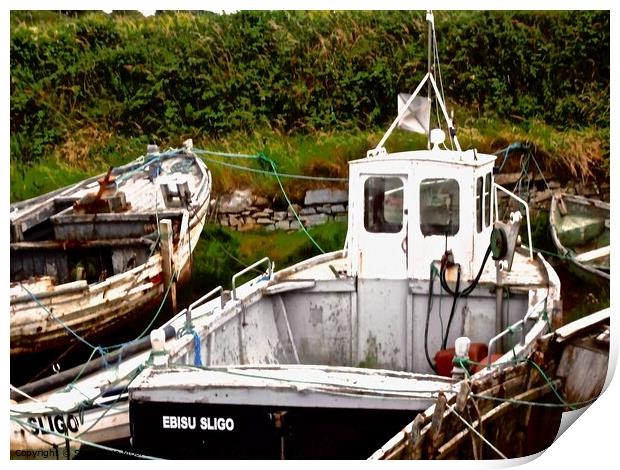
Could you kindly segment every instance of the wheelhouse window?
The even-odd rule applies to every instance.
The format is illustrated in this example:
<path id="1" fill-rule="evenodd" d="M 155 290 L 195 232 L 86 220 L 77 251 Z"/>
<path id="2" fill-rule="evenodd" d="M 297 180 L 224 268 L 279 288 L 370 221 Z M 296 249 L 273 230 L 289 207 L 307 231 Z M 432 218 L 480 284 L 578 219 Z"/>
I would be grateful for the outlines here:
<path id="1" fill-rule="evenodd" d="M 364 226 L 367 231 L 373 233 L 396 233 L 400 232 L 403 226 L 403 190 L 404 184 L 402 179 L 397 177 L 370 177 L 365 181 L 364 188 Z"/>
<path id="2" fill-rule="evenodd" d="M 480 233 L 483 227 L 483 178 L 478 176 L 476 187 L 476 205 L 477 211 L 476 209 L 477 218 L 476 216 L 477 224 L 477 232 Z"/>
<path id="3" fill-rule="evenodd" d="M 459 230 L 459 186 L 457 181 L 453 179 L 434 178 L 436 179 L 423 179 L 420 185 L 420 228 L 424 236 L 437 235 L 454 236 Z"/>
<path id="4" fill-rule="evenodd" d="M 492 208 L 491 207 L 491 174 L 490 172 L 485 175 L 485 194 L 484 198 L 485 212 L 485 227 L 488 227 L 490 225 Z"/>

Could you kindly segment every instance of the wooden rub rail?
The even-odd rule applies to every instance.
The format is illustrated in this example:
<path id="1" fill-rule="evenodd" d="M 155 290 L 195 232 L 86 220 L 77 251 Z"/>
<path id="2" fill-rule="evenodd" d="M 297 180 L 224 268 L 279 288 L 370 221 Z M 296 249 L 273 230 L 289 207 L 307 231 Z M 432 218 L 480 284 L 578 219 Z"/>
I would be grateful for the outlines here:
<path id="1" fill-rule="evenodd" d="M 522 455 L 538 452 L 541 445 L 545 448 L 548 442 L 536 439 L 534 426 L 541 408 L 528 406 L 523 403 L 548 400 L 553 393 L 552 385 L 557 388 L 560 384 L 559 379 L 550 384 L 545 382 L 540 375 L 524 362 L 476 381 L 462 381 L 459 392 L 448 396 L 441 392 L 435 405 L 425 412 L 419 414 L 405 430 L 400 443 L 386 452 L 379 450 L 370 459 L 491 459 L 515 457 L 515 451 Z M 561 413 L 562 408 L 542 408 L 544 415 L 555 415 Z"/>
<path id="2" fill-rule="evenodd" d="M 535 350 L 527 358 L 521 357 L 514 364 L 505 363 L 490 370 L 486 368 L 455 385 L 452 391 L 441 393 L 434 405 L 416 416 L 414 420 L 372 455 L 369 459 L 489 459 L 522 457 L 540 452 L 553 443 L 558 431 L 562 412 L 590 404 L 602 391 L 608 366 L 609 344 L 609 310 L 590 315 L 544 336 L 538 340 Z"/>

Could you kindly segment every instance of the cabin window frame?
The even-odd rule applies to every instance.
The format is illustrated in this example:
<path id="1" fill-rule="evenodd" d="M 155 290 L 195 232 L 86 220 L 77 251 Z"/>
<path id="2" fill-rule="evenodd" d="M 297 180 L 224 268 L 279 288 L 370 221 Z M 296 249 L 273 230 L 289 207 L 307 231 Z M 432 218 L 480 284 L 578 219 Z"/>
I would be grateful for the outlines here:
<path id="1" fill-rule="evenodd" d="M 397 234 L 403 232 L 405 225 L 405 196 L 404 191 L 406 183 L 404 177 L 397 175 L 370 175 L 364 180 L 363 189 L 363 194 L 364 200 L 363 223 L 365 231 L 372 234 Z M 398 191 L 398 186 L 385 190 L 397 180 L 400 184 L 400 190 L 402 194 L 399 205 L 398 198 L 386 198 L 386 192 L 391 191 Z M 399 214 L 401 217 L 392 218 L 395 214 Z M 386 218 L 386 211 L 390 215 Z M 395 213 L 392 209 L 397 208 Z M 383 180 L 382 185 L 379 180 Z M 397 210 L 400 205 L 400 211 Z"/>
<path id="2" fill-rule="evenodd" d="M 457 178 L 425 178 L 420 181 L 419 192 L 419 227 L 424 237 L 431 236 L 456 236 L 459 232 L 461 227 L 460 220 L 460 184 Z M 429 222 L 429 218 L 437 219 L 441 218 L 444 207 L 448 209 L 440 199 L 442 195 L 452 196 L 453 200 L 451 206 L 452 214 L 449 213 L 445 214 L 451 222 L 446 224 L 440 224 Z M 433 184 L 447 186 L 448 192 L 440 190 L 434 195 L 440 198 L 435 197 L 435 204 L 429 204 L 426 202 L 433 202 L 423 193 L 425 185 Z M 450 227 L 452 230 L 445 230 Z M 426 190 L 430 189 L 427 185 Z"/>
<path id="3" fill-rule="evenodd" d="M 491 172 L 489 172 L 485 175 L 484 182 L 484 200 L 483 204 L 484 210 L 484 227 L 488 228 L 491 223 L 492 219 L 492 203 L 491 199 L 492 197 L 491 193 L 492 181 Z"/>
<path id="4" fill-rule="evenodd" d="M 483 218 L 486 214 L 483 215 L 484 210 L 483 201 L 484 190 L 483 185 L 483 176 L 476 177 L 476 192 L 475 196 L 476 208 L 476 225 L 477 233 L 481 233 L 483 229 Z"/>

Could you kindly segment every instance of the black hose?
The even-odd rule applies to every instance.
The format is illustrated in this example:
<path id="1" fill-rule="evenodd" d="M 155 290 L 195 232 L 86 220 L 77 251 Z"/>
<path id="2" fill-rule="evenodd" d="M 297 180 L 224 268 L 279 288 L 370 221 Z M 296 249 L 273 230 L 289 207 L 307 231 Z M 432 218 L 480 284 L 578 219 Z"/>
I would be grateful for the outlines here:
<path id="1" fill-rule="evenodd" d="M 456 289 L 453 295 L 453 301 L 451 311 L 446 329 L 445 335 L 442 342 L 442 350 L 446 349 L 448 337 L 449 335 L 451 323 L 453 319 L 455 311 L 456 304 L 459 297 L 460 297 L 459 292 L 460 281 L 461 271 L 460 265 L 457 264 L 457 272 Z"/>
<path id="2" fill-rule="evenodd" d="M 437 372 L 435 364 L 431 361 L 428 350 L 428 334 L 430 314 L 432 307 L 433 286 L 434 278 L 434 274 L 433 265 L 431 262 L 430 269 L 429 284 L 429 288 L 427 308 L 427 312 L 426 316 L 424 338 L 424 344 L 426 359 L 428 363 L 431 368 L 435 373 Z"/>
<path id="3" fill-rule="evenodd" d="M 489 245 L 485 254 L 484 258 L 477 275 L 469 286 L 458 294 L 458 286 L 456 292 L 451 289 L 447 283 L 445 277 L 445 267 L 443 267 L 440 273 L 440 280 L 442 288 L 451 295 L 453 296 L 457 294 L 461 297 L 466 297 L 474 290 L 478 283 L 484 269 L 486 263 L 491 252 L 491 245 Z"/>

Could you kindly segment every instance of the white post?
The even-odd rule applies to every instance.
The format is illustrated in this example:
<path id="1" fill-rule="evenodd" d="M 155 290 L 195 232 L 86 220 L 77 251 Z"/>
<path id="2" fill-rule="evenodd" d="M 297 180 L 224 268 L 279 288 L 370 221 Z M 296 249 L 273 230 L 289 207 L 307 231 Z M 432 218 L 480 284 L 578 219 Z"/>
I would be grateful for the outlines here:
<path id="1" fill-rule="evenodd" d="M 432 74 L 427 73 L 416 89 L 391 125 L 379 143 L 374 150 L 375 152 L 382 148 L 384 144 L 394 129 L 398 124 L 408 110 L 409 107 L 415 98 L 420 92 L 423 86 Z"/>

